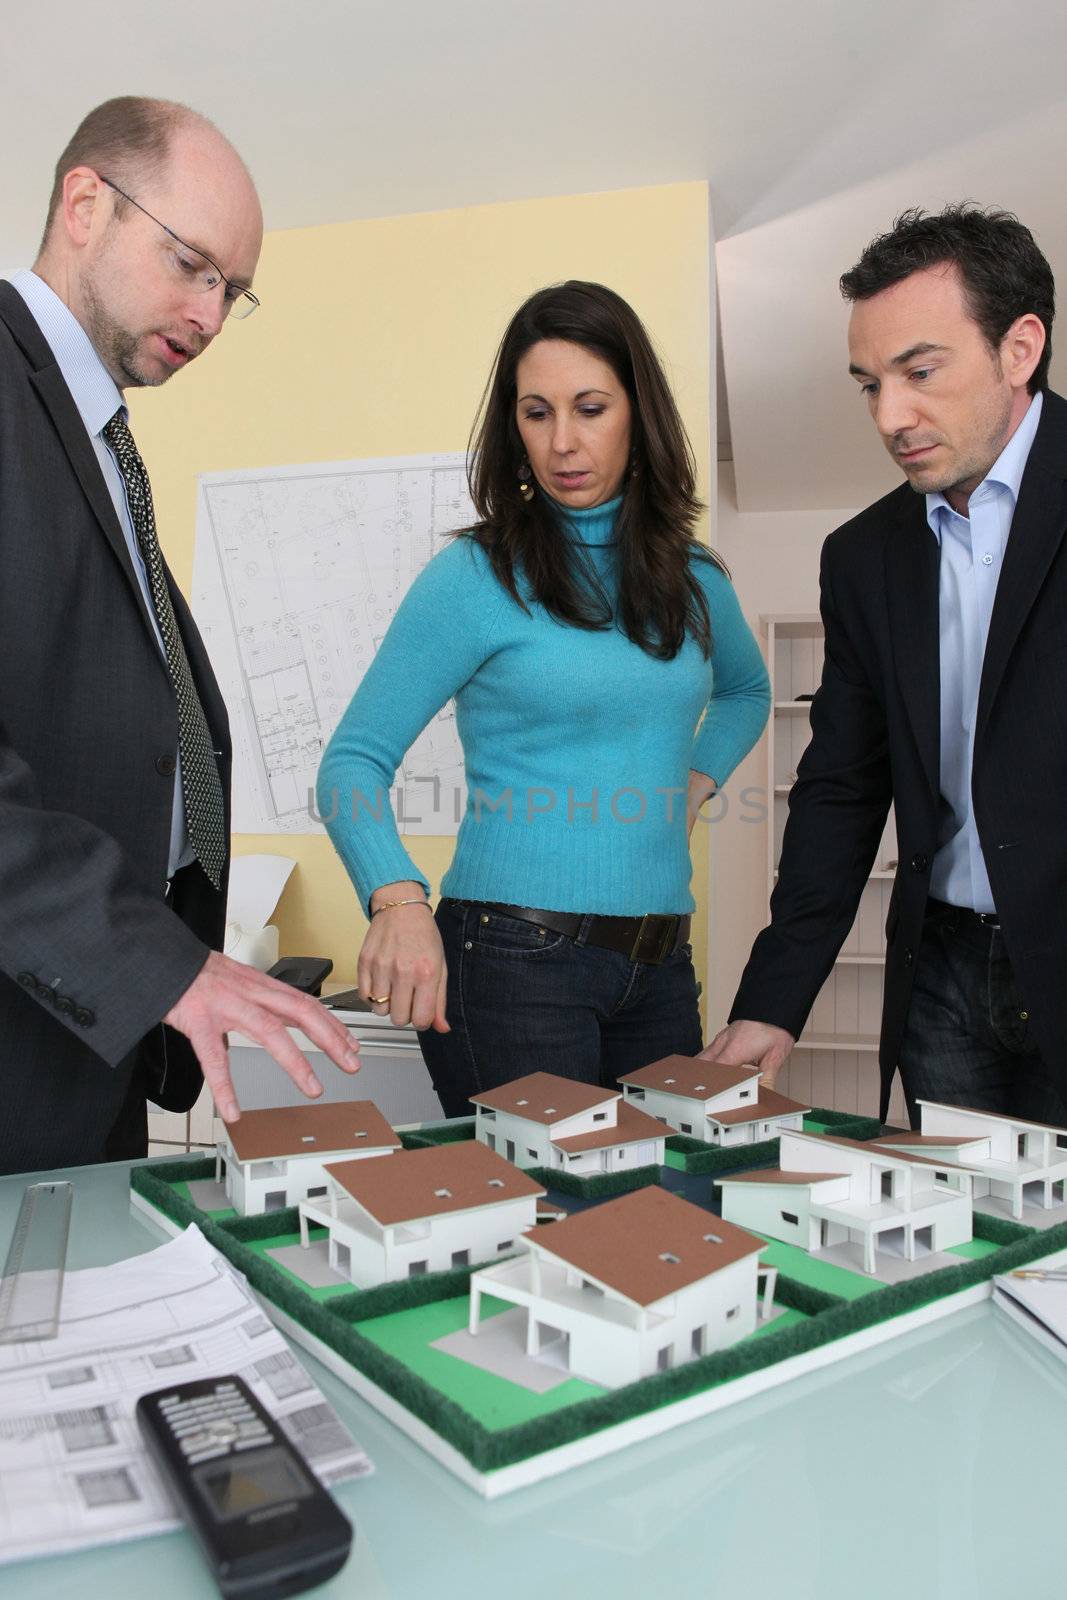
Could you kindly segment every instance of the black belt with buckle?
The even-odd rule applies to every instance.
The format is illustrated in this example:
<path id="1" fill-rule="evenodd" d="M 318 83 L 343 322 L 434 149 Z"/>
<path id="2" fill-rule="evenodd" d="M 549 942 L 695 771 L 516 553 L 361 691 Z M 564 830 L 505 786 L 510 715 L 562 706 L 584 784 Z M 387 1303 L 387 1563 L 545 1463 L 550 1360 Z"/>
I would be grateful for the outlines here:
<path id="1" fill-rule="evenodd" d="M 487 909 L 576 938 L 584 923 L 588 923 L 583 942 L 623 954 L 631 961 L 656 965 L 661 963 L 690 939 L 691 915 L 651 914 L 639 917 L 592 916 L 496 903 L 484 902 Z"/>
<path id="2" fill-rule="evenodd" d="M 987 929 L 999 929 L 1001 925 L 998 913 L 980 913 L 970 908 L 956 906 L 929 896 L 926 903 L 926 914 L 939 920 L 952 920 L 958 925 Z"/>

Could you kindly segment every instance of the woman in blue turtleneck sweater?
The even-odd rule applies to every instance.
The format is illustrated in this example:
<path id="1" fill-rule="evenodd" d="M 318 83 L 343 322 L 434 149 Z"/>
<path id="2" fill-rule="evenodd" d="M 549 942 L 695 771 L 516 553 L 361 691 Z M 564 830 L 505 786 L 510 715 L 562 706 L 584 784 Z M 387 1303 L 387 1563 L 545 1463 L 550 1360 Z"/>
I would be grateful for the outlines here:
<path id="1" fill-rule="evenodd" d="M 470 490 L 481 521 L 432 560 L 413 584 L 325 753 L 319 777 L 319 808 L 371 921 L 357 966 L 360 992 L 398 1024 L 413 1021 L 446 1115 L 468 1114 L 469 1096 L 539 1069 L 611 1087 L 619 1075 L 671 1053 L 695 1054 L 701 1047 L 697 992 L 688 943 L 691 867 L 687 841 L 698 809 L 754 744 L 766 721 L 770 693 L 763 662 L 722 566 L 693 536 L 699 510 L 692 454 L 668 384 L 644 328 L 630 307 L 602 285 L 574 282 L 535 293 L 516 313 L 501 343 L 476 432 Z M 453 696 L 466 767 L 468 804 L 435 918 L 425 881 L 404 850 L 384 796 L 409 745 Z"/>

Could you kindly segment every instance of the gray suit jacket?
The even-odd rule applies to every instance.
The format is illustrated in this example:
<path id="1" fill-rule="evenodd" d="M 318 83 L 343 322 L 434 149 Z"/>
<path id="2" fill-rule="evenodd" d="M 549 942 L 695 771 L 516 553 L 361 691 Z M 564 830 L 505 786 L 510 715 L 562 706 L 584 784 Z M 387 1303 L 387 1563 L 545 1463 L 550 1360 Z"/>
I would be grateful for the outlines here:
<path id="1" fill-rule="evenodd" d="M 0 1074 L 5 1096 L 0 1117 L 0 1172 L 136 1155 L 145 1094 L 177 1110 L 190 1106 L 200 1089 L 200 1072 L 186 1040 L 159 1022 L 223 938 L 225 900 L 197 865 L 178 874 L 170 906 L 164 900 L 178 730 L 175 697 L 92 445 L 47 343 L 17 291 L 0 282 Z M 225 710 L 195 625 L 168 572 L 174 607 L 218 755 L 224 790 L 228 795 L 230 752 Z"/>

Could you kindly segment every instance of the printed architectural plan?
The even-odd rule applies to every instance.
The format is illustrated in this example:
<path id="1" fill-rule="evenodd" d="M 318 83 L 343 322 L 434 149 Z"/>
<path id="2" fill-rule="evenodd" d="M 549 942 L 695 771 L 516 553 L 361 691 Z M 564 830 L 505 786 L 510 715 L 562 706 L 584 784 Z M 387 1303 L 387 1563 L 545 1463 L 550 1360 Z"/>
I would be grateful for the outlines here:
<path id="1" fill-rule="evenodd" d="M 234 745 L 233 830 L 256 833 L 310 833 L 322 831 L 313 806 L 315 777 L 321 754 L 410 584 L 451 533 L 470 524 L 473 514 L 467 491 L 465 457 L 457 454 L 316 464 L 204 475 L 199 484 L 192 604 L 228 706 Z M 465 785 L 452 705 L 437 715 L 404 759 L 390 798 L 402 833 L 455 834 L 465 803 Z"/>

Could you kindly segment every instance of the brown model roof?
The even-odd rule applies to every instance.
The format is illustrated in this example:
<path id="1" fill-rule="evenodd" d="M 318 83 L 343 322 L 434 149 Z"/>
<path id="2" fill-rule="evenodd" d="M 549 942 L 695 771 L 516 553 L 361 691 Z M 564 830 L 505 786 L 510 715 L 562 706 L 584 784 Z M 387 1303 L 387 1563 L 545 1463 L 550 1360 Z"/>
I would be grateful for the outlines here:
<path id="1" fill-rule="evenodd" d="M 987 1134 L 977 1132 L 970 1135 L 960 1136 L 952 1135 L 940 1136 L 905 1133 L 889 1135 L 882 1135 L 871 1141 L 874 1145 L 899 1146 L 909 1148 L 936 1147 L 941 1148 L 957 1147 L 977 1142 L 984 1138 L 988 1138 Z"/>
<path id="2" fill-rule="evenodd" d="M 351 1151 L 372 1149 L 397 1150 L 402 1143 L 375 1104 L 369 1099 L 242 1111 L 239 1122 L 227 1125 L 226 1132 L 238 1159 L 243 1162 L 314 1154 L 341 1155 Z"/>
<path id="3" fill-rule="evenodd" d="M 620 1092 L 543 1072 L 536 1072 L 515 1080 L 499 1088 L 484 1091 L 470 1097 L 472 1103 L 515 1115 L 531 1121 L 548 1125 L 621 1099 Z"/>
<path id="4" fill-rule="evenodd" d="M 621 1076 L 619 1082 L 693 1099 L 708 1100 L 729 1089 L 759 1077 L 759 1069 L 754 1066 L 730 1067 L 680 1055 L 670 1055 L 647 1066 Z"/>
<path id="5" fill-rule="evenodd" d="M 769 1168 L 726 1175 L 713 1180 L 714 1184 L 721 1187 L 727 1184 L 736 1183 L 779 1185 L 784 1184 L 809 1185 L 829 1179 L 847 1177 L 847 1174 L 831 1172 L 818 1172 L 790 1171 L 779 1168 Z"/>
<path id="6" fill-rule="evenodd" d="M 325 1170 L 382 1226 L 479 1208 L 518 1198 L 545 1195 L 546 1189 L 477 1140 L 466 1140 L 438 1147 L 401 1152 L 386 1161 L 357 1160 L 328 1165 Z"/>
<path id="7" fill-rule="evenodd" d="M 722 1125 L 730 1126 L 798 1113 L 807 1114 L 812 1108 L 769 1089 L 760 1088 L 758 1100 L 754 1104 L 723 1111 L 707 1113 L 707 1119 Z"/>
<path id="8" fill-rule="evenodd" d="M 765 1242 L 709 1212 L 655 1185 L 604 1203 L 555 1224 L 550 1230 L 527 1231 L 523 1236 L 538 1250 L 567 1264 L 638 1305 L 648 1306 L 724 1267 L 766 1248 Z"/>
<path id="9" fill-rule="evenodd" d="M 657 1119 L 621 1100 L 618 1109 L 618 1118 L 616 1126 L 606 1126 L 587 1133 L 551 1140 L 553 1146 L 566 1153 L 576 1154 L 585 1151 L 663 1138 L 672 1131 Z"/>

